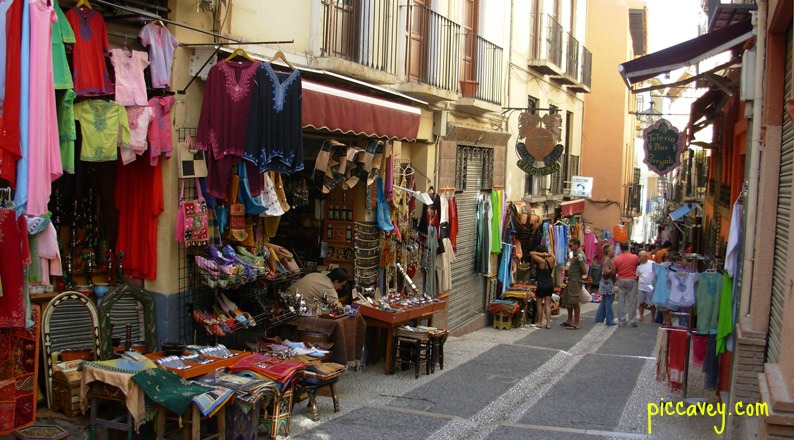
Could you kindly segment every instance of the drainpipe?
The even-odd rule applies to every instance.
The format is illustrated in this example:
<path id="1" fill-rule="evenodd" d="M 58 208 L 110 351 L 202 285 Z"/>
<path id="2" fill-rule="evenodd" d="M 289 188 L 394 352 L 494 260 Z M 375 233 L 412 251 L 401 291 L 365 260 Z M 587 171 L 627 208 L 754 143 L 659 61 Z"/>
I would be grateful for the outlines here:
<path id="1" fill-rule="evenodd" d="M 764 100 L 764 71 L 767 30 L 767 0 L 757 0 L 757 11 L 754 15 L 755 22 L 756 48 L 752 130 L 752 139 L 749 174 L 749 182 L 745 210 L 745 219 L 757 219 L 760 153 L 763 143 L 761 135 L 762 116 Z M 751 222 L 745 222 L 751 227 L 745 227 L 744 254 L 740 308 L 739 316 L 748 316 L 750 311 L 751 281 L 753 277 L 755 250 L 755 224 Z"/>

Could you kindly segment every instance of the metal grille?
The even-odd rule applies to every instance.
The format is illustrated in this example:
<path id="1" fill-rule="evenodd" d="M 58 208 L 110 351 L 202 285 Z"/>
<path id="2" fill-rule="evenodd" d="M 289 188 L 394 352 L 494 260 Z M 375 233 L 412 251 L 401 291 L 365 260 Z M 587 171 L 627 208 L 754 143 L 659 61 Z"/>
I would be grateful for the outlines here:
<path id="1" fill-rule="evenodd" d="M 786 105 L 784 101 L 781 153 L 780 163 L 779 188 L 775 236 L 775 249 L 771 306 L 767 352 L 767 362 L 778 364 L 783 323 L 783 312 L 786 290 L 786 276 L 788 260 L 789 232 L 791 221 L 792 181 L 794 169 L 794 131 L 791 120 L 785 112 Z M 792 27 L 789 27 L 787 34 L 785 91 L 783 95 L 784 100 L 792 94 Z"/>
<path id="2" fill-rule="evenodd" d="M 82 302 L 74 301 L 62 301 L 53 311 L 50 320 L 50 326 L 49 330 L 51 337 L 51 352 L 57 352 L 69 349 L 74 350 L 94 349 L 94 328 L 96 325 L 92 316 L 86 307 Z"/>
<path id="3" fill-rule="evenodd" d="M 457 150 L 456 161 L 455 188 L 460 191 L 466 191 L 472 189 L 478 191 L 483 188 L 491 188 L 493 184 L 494 152 L 492 148 L 477 147 L 471 146 L 459 146 Z"/>
<path id="4" fill-rule="evenodd" d="M 454 329 L 464 324 L 484 311 L 485 277 L 474 271 L 476 252 L 477 220 L 476 216 L 477 208 L 477 201 L 482 189 L 485 185 L 482 178 L 485 174 L 481 158 L 475 158 L 473 147 L 459 146 L 458 151 L 459 162 L 464 159 L 465 167 L 459 168 L 456 174 L 456 182 L 461 173 L 467 177 L 465 189 L 456 195 L 459 229 L 456 243 L 457 247 L 456 260 L 452 267 L 452 291 L 448 304 L 448 328 Z"/>
<path id="5" fill-rule="evenodd" d="M 112 327 L 112 336 L 121 338 L 123 342 L 126 334 L 126 326 L 130 324 L 131 330 L 131 335 L 133 344 L 145 344 L 145 335 L 142 330 L 145 328 L 144 319 L 144 312 L 142 304 L 135 298 L 131 295 L 127 295 L 118 300 L 113 306 L 110 312 L 111 323 Z"/>

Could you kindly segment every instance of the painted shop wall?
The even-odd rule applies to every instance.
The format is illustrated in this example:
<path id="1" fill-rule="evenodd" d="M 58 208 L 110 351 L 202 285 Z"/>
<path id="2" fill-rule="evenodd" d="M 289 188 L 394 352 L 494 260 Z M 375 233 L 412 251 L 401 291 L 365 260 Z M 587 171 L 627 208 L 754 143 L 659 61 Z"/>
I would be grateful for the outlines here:
<path id="1" fill-rule="evenodd" d="M 594 177 L 593 197 L 586 204 L 584 216 L 596 227 L 612 227 L 620 222 L 624 190 L 624 185 L 632 174 L 626 172 L 633 168 L 633 137 L 634 125 L 629 110 L 629 103 L 633 98 L 617 71 L 618 64 L 633 58 L 628 22 L 628 8 L 643 7 L 643 2 L 614 0 L 590 0 L 587 17 L 587 46 L 593 52 L 592 85 L 591 92 L 585 101 L 583 134 L 582 175 Z"/>

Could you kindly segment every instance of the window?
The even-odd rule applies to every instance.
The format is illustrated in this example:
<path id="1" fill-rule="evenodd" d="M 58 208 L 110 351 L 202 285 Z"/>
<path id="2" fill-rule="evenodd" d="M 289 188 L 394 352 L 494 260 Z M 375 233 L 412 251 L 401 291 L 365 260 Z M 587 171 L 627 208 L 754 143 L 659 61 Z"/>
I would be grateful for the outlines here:
<path id="1" fill-rule="evenodd" d="M 539 105 L 539 99 L 532 96 L 528 95 L 528 102 L 527 107 L 528 109 L 530 114 L 535 114 Z"/>

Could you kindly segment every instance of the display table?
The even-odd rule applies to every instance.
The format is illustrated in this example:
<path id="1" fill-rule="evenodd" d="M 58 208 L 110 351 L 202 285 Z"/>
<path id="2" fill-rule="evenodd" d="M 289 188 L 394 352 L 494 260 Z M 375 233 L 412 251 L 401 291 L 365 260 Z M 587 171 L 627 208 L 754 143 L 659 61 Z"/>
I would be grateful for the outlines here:
<path id="1" fill-rule="evenodd" d="M 333 344 L 330 361 L 346 366 L 355 366 L 361 359 L 365 342 L 366 324 L 365 319 L 359 314 L 336 319 L 316 317 L 300 317 L 289 322 L 289 325 L 294 327 L 301 332 L 316 333 L 326 336 Z"/>
<path id="2" fill-rule="evenodd" d="M 390 365 L 391 367 L 392 349 L 394 329 L 413 321 L 418 321 L 424 318 L 428 320 L 428 326 L 432 326 L 433 315 L 446 309 L 446 301 L 440 301 L 419 306 L 409 308 L 394 312 L 385 311 L 359 302 L 359 313 L 362 315 L 367 326 L 384 329 L 386 329 L 386 347 L 384 370 L 384 374 L 391 374 Z"/>
<path id="3" fill-rule="evenodd" d="M 235 356 L 228 358 L 217 358 L 206 356 L 206 358 L 213 361 L 205 364 L 201 364 L 190 362 L 183 362 L 190 368 L 182 370 L 164 367 L 160 367 L 175 373 L 186 379 L 192 379 L 215 371 L 221 368 L 230 366 L 251 355 L 251 352 L 235 350 L 229 350 Z M 155 362 L 164 356 L 164 352 L 146 353 L 147 358 Z"/>
<path id="4" fill-rule="evenodd" d="M 135 431 L 144 423 L 145 407 L 144 391 L 130 378 L 141 369 L 156 368 L 154 362 L 136 363 L 122 362 L 120 359 L 110 361 L 88 362 L 83 363 L 83 372 L 80 387 L 80 396 L 83 410 L 88 409 L 90 401 L 95 399 L 95 393 L 99 390 L 108 392 L 105 394 L 120 394 L 123 398 L 127 410 L 132 418 Z M 90 386 L 95 382 L 102 383 L 100 388 Z M 127 368 L 128 365 L 136 365 L 135 369 Z M 95 407 L 92 407 L 92 416 L 95 416 Z M 91 425 L 94 430 L 95 426 Z"/>

